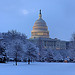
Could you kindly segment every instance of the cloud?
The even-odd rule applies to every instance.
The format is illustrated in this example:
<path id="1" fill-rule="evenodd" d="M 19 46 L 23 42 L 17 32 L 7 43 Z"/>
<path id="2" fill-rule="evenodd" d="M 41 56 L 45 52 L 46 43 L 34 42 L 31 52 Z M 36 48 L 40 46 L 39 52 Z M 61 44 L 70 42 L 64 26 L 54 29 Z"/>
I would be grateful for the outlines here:
<path id="1" fill-rule="evenodd" d="M 29 11 L 25 9 L 21 11 L 23 12 L 22 13 L 25 15 L 29 14 Z"/>

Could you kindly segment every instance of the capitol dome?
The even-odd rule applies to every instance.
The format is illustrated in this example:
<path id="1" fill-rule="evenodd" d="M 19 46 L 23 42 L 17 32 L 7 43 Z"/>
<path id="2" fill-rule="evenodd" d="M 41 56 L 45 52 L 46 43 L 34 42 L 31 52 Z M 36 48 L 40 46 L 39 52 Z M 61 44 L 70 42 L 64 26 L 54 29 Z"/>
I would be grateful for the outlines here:
<path id="1" fill-rule="evenodd" d="M 34 24 L 33 29 L 31 32 L 31 38 L 40 38 L 38 37 L 45 38 L 49 38 L 49 33 L 48 28 L 46 24 L 46 23 L 42 18 L 41 9 L 39 15 L 38 21 L 37 19 Z"/>

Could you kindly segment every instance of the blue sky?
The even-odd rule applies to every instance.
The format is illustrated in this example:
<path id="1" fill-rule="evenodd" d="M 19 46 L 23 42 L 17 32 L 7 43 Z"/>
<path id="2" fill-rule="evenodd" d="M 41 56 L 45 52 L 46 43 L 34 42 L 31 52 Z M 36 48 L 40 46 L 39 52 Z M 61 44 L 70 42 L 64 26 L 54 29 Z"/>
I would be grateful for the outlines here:
<path id="1" fill-rule="evenodd" d="M 53 38 L 58 38 L 62 40 L 69 40 L 71 39 L 71 35 L 74 31 L 75 33 L 75 0 L 0 0 L 0 32 L 7 32 L 9 30 L 16 30 L 20 32 L 25 33 L 28 37 L 29 39 L 31 36 L 31 31 L 33 26 L 35 22 L 38 18 L 39 11 L 41 8 L 42 12 L 42 16 L 45 21 L 46 21 L 48 28 L 48 29 L 50 32 L 50 37 Z"/>

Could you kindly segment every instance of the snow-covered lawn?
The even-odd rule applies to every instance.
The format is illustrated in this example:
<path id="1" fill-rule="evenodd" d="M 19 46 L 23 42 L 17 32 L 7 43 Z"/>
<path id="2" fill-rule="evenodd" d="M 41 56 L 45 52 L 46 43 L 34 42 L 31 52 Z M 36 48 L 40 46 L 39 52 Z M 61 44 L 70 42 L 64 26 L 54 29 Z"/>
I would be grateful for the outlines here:
<path id="1" fill-rule="evenodd" d="M 28 63 L 18 63 L 18 66 L 15 65 L 15 63 L 5 63 L 7 64 L 2 63 L 4 64 L 0 63 L 0 75 L 75 75 L 75 63 L 33 63 L 29 65 L 26 64 Z"/>

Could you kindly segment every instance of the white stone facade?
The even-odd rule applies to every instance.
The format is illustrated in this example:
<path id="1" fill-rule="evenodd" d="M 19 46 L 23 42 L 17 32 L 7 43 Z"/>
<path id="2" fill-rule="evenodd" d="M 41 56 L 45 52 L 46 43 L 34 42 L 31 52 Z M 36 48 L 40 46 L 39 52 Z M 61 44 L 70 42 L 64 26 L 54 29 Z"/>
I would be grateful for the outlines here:
<path id="1" fill-rule="evenodd" d="M 45 48 L 57 49 L 58 50 L 62 49 L 66 49 L 66 41 L 62 41 L 58 39 L 54 38 L 56 39 L 52 39 L 49 37 L 49 33 L 48 28 L 46 24 L 46 23 L 42 18 L 41 10 L 40 9 L 39 19 L 35 21 L 37 22 L 34 23 L 33 30 L 31 32 L 31 38 L 29 40 L 33 43 L 35 43 L 38 47 Z"/>

